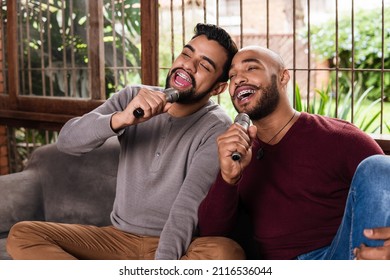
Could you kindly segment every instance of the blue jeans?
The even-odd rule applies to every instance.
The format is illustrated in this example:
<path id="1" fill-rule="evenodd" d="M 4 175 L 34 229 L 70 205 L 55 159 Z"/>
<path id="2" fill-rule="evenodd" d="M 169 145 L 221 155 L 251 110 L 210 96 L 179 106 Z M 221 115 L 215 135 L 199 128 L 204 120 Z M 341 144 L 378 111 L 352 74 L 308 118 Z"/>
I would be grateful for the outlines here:
<path id="1" fill-rule="evenodd" d="M 363 234 L 363 229 L 390 226 L 390 156 L 379 155 L 375 155 L 365 159 L 359 164 L 352 181 L 351 186 L 347 200 L 343 219 L 335 237 L 330 245 L 298 256 L 297 259 L 302 260 L 343 260 L 354 259 L 353 249 L 363 244 L 372 247 L 383 246 L 384 241 L 367 239 Z"/>

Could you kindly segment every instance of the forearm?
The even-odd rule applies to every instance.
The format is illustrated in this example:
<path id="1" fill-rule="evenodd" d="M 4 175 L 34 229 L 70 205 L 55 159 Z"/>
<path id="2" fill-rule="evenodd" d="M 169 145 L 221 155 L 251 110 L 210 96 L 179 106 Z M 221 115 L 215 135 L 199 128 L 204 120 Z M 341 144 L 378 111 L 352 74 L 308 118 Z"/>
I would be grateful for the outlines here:
<path id="1" fill-rule="evenodd" d="M 57 148 L 61 151 L 70 154 L 78 155 L 86 153 L 103 144 L 110 137 L 117 135 L 110 127 L 110 123 L 111 115 L 103 115 L 92 112 L 81 117 L 72 119 L 66 123 L 59 133 L 59 137 L 57 143 Z"/>
<path id="2" fill-rule="evenodd" d="M 111 119 L 117 112 L 121 112 L 131 100 L 134 93 L 128 88 L 125 89 L 111 97 L 103 104 L 92 111 L 80 117 L 74 118 L 68 121 L 61 130 L 58 139 L 57 146 L 59 150 L 70 154 L 79 155 L 88 152 L 101 145 L 110 137 L 120 134 L 121 132 L 114 131 L 111 125 Z"/>

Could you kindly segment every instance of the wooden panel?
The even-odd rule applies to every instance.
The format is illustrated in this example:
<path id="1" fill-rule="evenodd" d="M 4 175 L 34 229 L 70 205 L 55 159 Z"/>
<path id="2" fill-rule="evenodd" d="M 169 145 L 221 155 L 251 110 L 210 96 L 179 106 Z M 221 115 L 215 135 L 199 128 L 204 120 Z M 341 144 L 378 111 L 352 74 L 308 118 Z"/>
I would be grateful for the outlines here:
<path id="1" fill-rule="evenodd" d="M 158 36 L 159 38 L 158 17 L 158 1 L 141 0 L 141 76 L 143 84 L 152 85 L 158 85 L 158 67 L 159 61 L 158 56 L 159 48 L 159 43 Z"/>
<path id="2" fill-rule="evenodd" d="M 103 25 L 103 0 L 89 0 L 89 30 L 88 34 L 89 38 L 88 50 L 89 54 L 89 76 L 91 95 L 91 99 L 105 99 L 105 75 L 104 64 L 105 56 L 104 58 Z"/>
<path id="3" fill-rule="evenodd" d="M 390 155 L 390 135 L 385 135 L 373 134 L 375 135 L 371 135 L 374 139 L 381 147 L 385 154 Z"/>
<path id="4" fill-rule="evenodd" d="M 103 100 L 74 99 L 62 98 L 56 98 L 34 97 L 22 97 L 22 96 L 17 99 L 17 109 L 15 109 L 11 106 L 8 106 L 7 97 L 0 96 L 0 104 L 3 104 L 1 110 L 17 110 L 27 112 L 43 113 L 75 115 L 80 115 L 95 108 L 104 102 Z"/>
<path id="5" fill-rule="evenodd" d="M 35 128 L 53 130 L 58 130 L 68 120 L 73 117 L 82 115 L 92 110 L 103 103 L 105 101 L 97 100 L 81 100 L 62 98 L 64 99 L 56 98 L 51 99 L 40 97 L 19 97 L 17 100 L 18 109 L 14 109 L 10 106 L 8 106 L 8 97 L 0 96 L 0 123 L 5 125 L 14 126 L 19 126 L 31 128 Z"/>

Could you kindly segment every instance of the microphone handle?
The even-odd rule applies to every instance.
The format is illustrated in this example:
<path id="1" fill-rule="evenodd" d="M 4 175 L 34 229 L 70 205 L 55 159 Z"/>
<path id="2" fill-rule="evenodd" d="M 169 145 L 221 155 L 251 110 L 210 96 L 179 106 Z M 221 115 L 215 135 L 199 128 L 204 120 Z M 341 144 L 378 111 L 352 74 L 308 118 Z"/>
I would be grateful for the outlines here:
<path id="1" fill-rule="evenodd" d="M 241 114 L 237 115 L 234 122 L 240 125 L 247 131 L 250 123 L 250 119 L 248 115 L 244 113 L 239 113 Z M 232 153 L 231 158 L 234 161 L 240 161 L 242 156 L 239 152 L 236 151 Z"/>
<path id="2" fill-rule="evenodd" d="M 179 97 L 179 95 L 177 90 L 172 88 L 168 88 L 163 91 L 166 95 L 166 101 L 172 103 L 177 101 Z M 144 116 L 144 110 L 141 108 L 136 108 L 133 112 L 134 117 L 136 118 L 140 118 Z"/>

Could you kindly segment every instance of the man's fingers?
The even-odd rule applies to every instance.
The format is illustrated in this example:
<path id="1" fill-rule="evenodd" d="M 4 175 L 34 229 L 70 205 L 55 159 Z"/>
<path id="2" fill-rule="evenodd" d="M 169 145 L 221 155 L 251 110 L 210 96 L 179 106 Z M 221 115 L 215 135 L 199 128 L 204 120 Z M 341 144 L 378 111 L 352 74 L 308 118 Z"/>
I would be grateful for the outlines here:
<path id="1" fill-rule="evenodd" d="M 135 110 L 139 108 L 142 110 L 142 114 L 140 117 L 147 119 L 164 111 L 165 106 L 166 102 L 164 93 L 157 91 L 150 90 L 145 88 L 142 88 L 134 99 L 132 104 L 133 110 Z"/>
<path id="2" fill-rule="evenodd" d="M 390 227 L 377 227 L 379 228 L 367 229 L 364 230 L 364 234 L 367 238 L 372 239 L 381 239 L 383 240 L 390 239 Z"/>
<path id="3" fill-rule="evenodd" d="M 357 260 L 386 260 L 390 259 L 390 248 L 388 247 L 368 247 L 363 245 L 358 248 L 355 249 L 354 252 Z"/>

